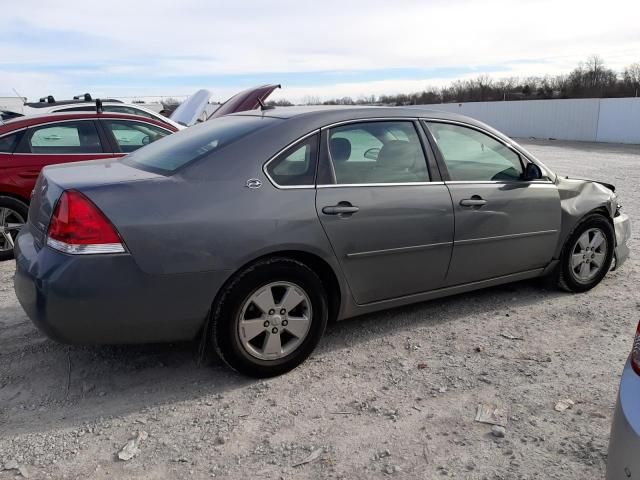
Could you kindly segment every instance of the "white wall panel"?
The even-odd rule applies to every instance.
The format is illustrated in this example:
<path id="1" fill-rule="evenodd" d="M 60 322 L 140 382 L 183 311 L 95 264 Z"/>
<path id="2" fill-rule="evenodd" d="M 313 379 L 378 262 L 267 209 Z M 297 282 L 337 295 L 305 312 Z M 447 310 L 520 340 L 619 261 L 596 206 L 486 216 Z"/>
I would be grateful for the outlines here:
<path id="1" fill-rule="evenodd" d="M 602 99 L 600 105 L 599 123 L 597 132 L 596 141 L 603 142 L 630 143 L 640 144 L 640 98 L 621 98 L 617 99 Z"/>
<path id="2" fill-rule="evenodd" d="M 432 109 L 453 112 L 472 117 L 484 122 L 512 137 L 521 137 L 550 138 L 566 140 L 614 142 L 625 143 L 640 143 L 640 98 L 625 98 L 621 99 L 580 99 L 460 103 L 427 105 Z"/>

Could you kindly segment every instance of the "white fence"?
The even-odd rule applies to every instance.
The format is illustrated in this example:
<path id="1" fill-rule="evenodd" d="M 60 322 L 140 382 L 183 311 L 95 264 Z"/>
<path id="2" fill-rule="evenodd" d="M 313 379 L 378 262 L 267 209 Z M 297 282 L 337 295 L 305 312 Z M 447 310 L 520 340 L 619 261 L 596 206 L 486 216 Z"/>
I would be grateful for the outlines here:
<path id="1" fill-rule="evenodd" d="M 460 103 L 427 105 L 435 110 L 454 112 L 469 116 L 484 122 L 512 137 L 521 137 L 550 138 L 568 140 L 640 144 L 640 98 L 614 98 L 610 99 L 580 99 Z"/>

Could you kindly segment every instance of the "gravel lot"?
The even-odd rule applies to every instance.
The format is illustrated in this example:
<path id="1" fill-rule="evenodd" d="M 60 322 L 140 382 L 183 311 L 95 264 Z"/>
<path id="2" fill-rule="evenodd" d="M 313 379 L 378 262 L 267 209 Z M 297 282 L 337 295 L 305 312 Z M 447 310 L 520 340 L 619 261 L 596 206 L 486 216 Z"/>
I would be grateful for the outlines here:
<path id="1" fill-rule="evenodd" d="M 12 291 L 13 261 L 0 264 L 0 480 L 23 476 L 31 478 L 343 478 L 348 479 L 456 477 L 466 479 L 596 479 L 604 475 L 609 428 L 618 382 L 638 318 L 639 258 L 633 257 L 618 271 L 610 273 L 602 284 L 588 294 L 573 295 L 547 289 L 538 282 L 523 282 L 345 321 L 330 327 L 315 356 L 289 375 L 261 382 L 237 376 L 219 365 L 196 367 L 192 344 L 120 347 L 67 347 L 44 339 L 23 313 Z M 640 147 L 563 142 L 522 141 L 524 145 L 558 173 L 604 180 L 616 184 L 626 211 L 636 223 L 640 215 Z M 492 404 L 507 412 L 505 437 L 493 436 L 490 425 L 474 421 L 478 403 Z M 127 462 L 117 458 L 118 451 L 140 433 L 139 454 Z M 554 410 L 555 403 L 569 397 L 576 405 L 562 413 Z M 638 244 L 638 226 L 630 244 L 634 252 Z"/>

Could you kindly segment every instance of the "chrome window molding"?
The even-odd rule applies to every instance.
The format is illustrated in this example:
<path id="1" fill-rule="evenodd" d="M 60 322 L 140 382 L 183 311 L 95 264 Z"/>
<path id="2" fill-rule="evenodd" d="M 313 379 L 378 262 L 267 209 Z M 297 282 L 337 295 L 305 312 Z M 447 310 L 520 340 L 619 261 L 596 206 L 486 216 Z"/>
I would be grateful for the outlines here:
<path id="1" fill-rule="evenodd" d="M 7 136 L 12 135 L 21 131 L 23 131 L 27 129 L 29 127 L 21 127 L 23 128 L 16 129 L 4 134 L 0 135 L 0 138 L 6 137 Z"/>
<path id="2" fill-rule="evenodd" d="M 540 180 L 501 180 L 497 181 L 489 180 L 477 180 L 459 181 L 461 180 L 453 181 L 445 181 L 444 183 L 448 185 L 465 184 L 526 184 L 549 185 L 555 185 L 555 183 L 548 180 L 538 179 Z"/>
<path id="3" fill-rule="evenodd" d="M 326 125 L 321 127 L 321 130 L 324 130 L 347 124 L 356 123 L 376 122 L 385 121 L 407 121 L 411 122 L 420 120 L 420 118 L 416 116 L 412 116 L 410 117 L 380 117 L 362 118 L 345 120 Z"/>
<path id="4" fill-rule="evenodd" d="M 279 184 L 272 178 L 268 172 L 268 165 L 283 153 L 290 148 L 312 136 L 319 133 L 321 129 L 316 129 L 289 143 L 269 158 L 263 165 L 262 169 L 263 173 L 274 187 L 282 190 L 305 189 L 315 189 L 315 184 L 307 185 L 294 185 L 288 186 Z"/>
<path id="5" fill-rule="evenodd" d="M 368 183 L 346 184 L 321 184 L 317 185 L 317 188 L 342 188 L 365 187 L 379 187 L 402 186 L 420 186 L 441 185 L 445 185 L 445 182 L 439 181 L 435 182 L 412 182 L 390 183 Z"/>

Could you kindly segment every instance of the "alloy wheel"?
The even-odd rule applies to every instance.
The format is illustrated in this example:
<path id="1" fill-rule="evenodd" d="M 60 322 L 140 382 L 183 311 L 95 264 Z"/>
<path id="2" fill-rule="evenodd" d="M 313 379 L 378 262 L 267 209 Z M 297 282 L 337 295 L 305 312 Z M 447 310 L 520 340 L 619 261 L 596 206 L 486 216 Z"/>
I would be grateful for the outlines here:
<path id="1" fill-rule="evenodd" d="M 6 207 L 0 207 L 0 250 L 1 252 L 13 250 L 15 240 L 21 228 L 24 224 L 25 220 L 21 214 L 10 208 Z"/>
<path id="2" fill-rule="evenodd" d="M 241 343 L 246 352 L 252 356 L 262 360 L 275 360 L 285 357 L 297 349 L 305 339 L 309 331 L 312 319 L 312 309 L 309 295 L 299 286 L 293 283 L 281 281 L 267 284 L 253 292 L 243 303 L 238 320 L 238 332 Z"/>
<path id="3" fill-rule="evenodd" d="M 583 283 L 587 283 L 597 276 L 602 269 L 606 261 L 608 245 L 607 239 L 603 231 L 598 228 L 591 228 L 584 231 L 573 246 L 570 261 L 570 267 L 572 274 L 577 281 Z"/>

